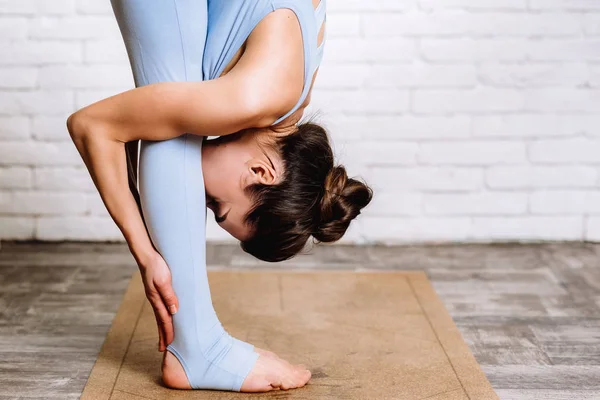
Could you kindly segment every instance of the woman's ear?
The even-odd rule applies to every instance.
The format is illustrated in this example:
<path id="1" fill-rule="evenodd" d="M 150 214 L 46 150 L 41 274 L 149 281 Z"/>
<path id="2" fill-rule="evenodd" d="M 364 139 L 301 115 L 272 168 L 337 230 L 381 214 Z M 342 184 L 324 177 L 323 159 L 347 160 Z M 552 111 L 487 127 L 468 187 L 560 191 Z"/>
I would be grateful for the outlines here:
<path id="1" fill-rule="evenodd" d="M 250 179 L 251 183 L 258 183 L 266 185 L 272 185 L 276 183 L 278 176 L 277 171 L 267 162 L 263 160 L 259 159 L 252 159 L 248 165 L 249 167 Z"/>

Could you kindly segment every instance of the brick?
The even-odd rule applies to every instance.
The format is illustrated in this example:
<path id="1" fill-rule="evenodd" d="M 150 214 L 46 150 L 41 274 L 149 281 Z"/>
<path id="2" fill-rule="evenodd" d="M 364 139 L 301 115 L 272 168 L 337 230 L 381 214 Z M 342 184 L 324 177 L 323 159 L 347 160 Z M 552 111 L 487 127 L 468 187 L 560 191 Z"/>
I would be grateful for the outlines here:
<path id="1" fill-rule="evenodd" d="M 53 166 L 54 165 L 69 165 L 80 166 L 83 162 L 76 148 L 72 142 L 3 142 L 0 148 L 0 165 L 40 166 L 45 165 Z"/>
<path id="2" fill-rule="evenodd" d="M 80 193 L 32 192 L 16 191 L 9 193 L 9 200 L 7 204 L 0 204 L 0 213 L 4 214 L 23 215 L 74 215 L 86 213 L 87 205 L 85 196 Z"/>
<path id="3" fill-rule="evenodd" d="M 357 37 L 361 35 L 361 16 L 358 14 L 334 13 L 328 13 L 326 27 L 328 38 L 333 37 Z"/>
<path id="4" fill-rule="evenodd" d="M 0 68 L 0 88 L 17 89 L 27 89 L 36 87 L 38 71 L 34 68 L 21 68 L 12 67 L 8 68 Z"/>
<path id="5" fill-rule="evenodd" d="M 600 217 L 589 217 L 586 223 L 586 227 L 585 232 L 586 230 L 585 239 L 587 240 L 596 242 L 600 242 Z"/>
<path id="6" fill-rule="evenodd" d="M 477 83 L 477 72 L 475 66 L 465 65 L 431 65 L 423 64 L 403 65 L 393 64 L 389 65 L 381 64 L 324 64 L 319 70 L 319 77 L 315 84 L 315 88 L 322 89 L 383 89 L 392 87 L 401 88 L 440 87 L 474 87 Z"/>
<path id="7" fill-rule="evenodd" d="M 355 116 L 342 115 L 329 118 L 330 132 L 335 136 L 342 138 L 361 138 L 365 140 L 373 140 L 380 139 L 393 140 L 417 139 L 420 141 L 459 138 L 465 138 L 470 136 L 471 124 L 471 119 L 466 116 L 436 117 L 396 116 Z"/>
<path id="8" fill-rule="evenodd" d="M 600 164 L 600 140 L 596 139 L 575 138 L 564 139 L 540 140 L 530 144 L 529 153 L 531 161 L 535 162 L 552 163 L 568 163 L 572 162 L 595 163 Z"/>
<path id="9" fill-rule="evenodd" d="M 398 38 L 393 37 L 391 38 L 373 38 L 369 39 L 353 38 L 337 38 L 327 39 L 326 49 L 323 61 L 324 63 L 331 62 L 337 63 L 344 62 L 369 62 L 412 61 L 416 53 L 416 41 L 412 39 Z"/>
<path id="10" fill-rule="evenodd" d="M 28 117 L 22 116 L 0 116 L 0 140 L 28 140 L 30 136 L 30 121 Z"/>
<path id="11" fill-rule="evenodd" d="M 493 38 L 445 38 L 441 39 L 427 38 L 421 40 L 420 49 L 423 58 L 428 61 L 460 61 L 479 62 L 502 61 L 558 61 L 573 62 L 573 60 L 584 61 L 594 61 L 600 60 L 600 40 L 580 39 L 556 39 L 552 38 L 536 39 Z"/>
<path id="12" fill-rule="evenodd" d="M 547 115 L 532 114 L 528 115 L 506 115 L 502 116 L 494 115 L 473 117 L 473 134 L 478 137 L 495 138 L 551 137 L 587 135 L 600 135 L 600 117 L 593 115 Z"/>
<path id="13" fill-rule="evenodd" d="M 563 10 L 577 11 L 600 10 L 600 4 L 595 0 L 530 0 L 529 3 L 530 8 L 534 10 Z"/>
<path id="14" fill-rule="evenodd" d="M 386 114 L 406 112 L 409 108 L 409 92 L 405 90 L 381 89 L 379 90 L 363 90 L 359 92 L 347 90 L 314 90 L 312 96 L 313 106 L 324 110 L 328 112 L 360 113 Z"/>
<path id="15" fill-rule="evenodd" d="M 539 216 L 508 217 L 474 217 L 472 231 L 469 238 L 477 240 L 492 241 L 507 241 L 519 240 L 523 241 L 554 240 L 579 240 L 583 239 L 583 217 Z"/>
<path id="16" fill-rule="evenodd" d="M 36 229 L 35 238 L 39 240 L 75 240 L 108 241 L 123 241 L 123 236 L 112 219 L 107 217 L 87 216 L 74 217 L 70 216 L 68 217 L 41 217 L 36 220 Z"/>
<path id="17" fill-rule="evenodd" d="M 583 30 L 586 35 L 591 36 L 600 36 L 600 13 L 588 13 L 583 15 Z"/>
<path id="18" fill-rule="evenodd" d="M 399 13 L 391 13 L 363 14 L 363 24 L 366 37 L 391 36 L 416 36 L 439 35 L 458 35 L 467 33 L 469 28 L 465 25 L 464 12 L 448 11 L 450 12 L 436 12 L 430 13 L 414 12 L 398 14 Z"/>
<path id="19" fill-rule="evenodd" d="M 32 131 L 33 136 L 38 140 L 65 141 L 71 140 L 66 125 L 66 117 L 62 116 L 36 116 L 33 118 Z"/>
<path id="20" fill-rule="evenodd" d="M 42 41 L 34 41 L 17 40 L 9 42 L 0 42 L 0 52 L 2 56 L 0 59 L 0 65 L 30 65 L 53 64 L 76 63 L 82 61 L 82 44 L 78 42 L 50 41 L 46 40 Z"/>
<path id="21" fill-rule="evenodd" d="M 65 15 L 74 14 L 75 10 L 75 0 L 54 0 L 50 1 L 44 0 L 37 0 L 37 13 L 47 15 Z"/>
<path id="22" fill-rule="evenodd" d="M 462 215 L 466 216 L 471 215 L 505 215 L 524 214 L 527 212 L 528 200 L 527 194 L 519 193 L 507 193 L 490 192 L 486 193 L 452 194 L 429 194 L 424 197 L 424 206 L 425 214 L 430 215 Z"/>
<path id="23" fill-rule="evenodd" d="M 392 86 L 399 88 L 426 88 L 430 87 L 434 88 L 439 87 L 444 88 L 449 87 L 468 88 L 476 86 L 477 82 L 477 74 L 475 66 L 465 65 L 440 65 L 414 64 L 409 66 L 405 65 L 372 65 L 364 83 L 362 86 L 369 88 L 384 88 Z"/>
<path id="24" fill-rule="evenodd" d="M 349 144 L 344 148 L 336 150 L 336 155 L 342 159 L 351 159 L 360 160 L 361 164 L 368 166 L 377 165 L 410 165 L 415 164 L 419 147 L 417 143 L 405 142 L 396 142 L 379 141 L 375 142 L 357 142 Z"/>
<path id="25" fill-rule="evenodd" d="M 600 191 L 565 191 L 567 190 L 555 191 L 543 191 L 532 193 L 530 199 L 530 209 L 533 214 L 548 214 L 571 215 L 577 215 L 593 213 L 594 214 L 600 214 Z"/>
<path id="26" fill-rule="evenodd" d="M 450 61 L 471 62 L 494 61 L 519 61 L 526 60 L 528 55 L 528 48 L 527 43 L 520 39 L 489 38 L 481 39 L 459 38 L 425 38 L 420 40 L 420 53 L 425 61 Z"/>
<path id="27" fill-rule="evenodd" d="M 526 43 L 527 49 L 527 59 L 534 61 L 559 61 L 572 62 L 573 60 L 584 61 L 596 61 L 600 60 L 600 40 L 589 40 L 591 39 L 579 40 L 575 39 L 571 40 L 549 40 L 532 40 Z"/>
<path id="28" fill-rule="evenodd" d="M 0 239 L 7 240 L 26 240 L 34 238 L 35 221 L 34 218 L 30 217 L 2 216 L 0 216 Z"/>
<path id="29" fill-rule="evenodd" d="M 77 12 L 81 14 L 92 14 L 109 15 L 113 15 L 113 11 L 110 2 L 105 1 L 89 0 L 77 0 L 76 7 Z"/>
<path id="30" fill-rule="evenodd" d="M 592 188 L 597 186 L 599 174 L 598 169 L 593 167 L 577 166 L 559 166 L 495 166 L 486 171 L 486 181 L 489 187 L 495 189 L 542 189 L 565 188 Z"/>
<path id="31" fill-rule="evenodd" d="M 497 13 L 472 13 L 468 14 L 467 22 L 470 27 L 470 33 L 475 35 L 512 37 L 516 36 L 540 38 L 541 37 L 557 37 L 580 36 L 581 32 L 580 20 L 577 15 L 561 13 Z"/>
<path id="32" fill-rule="evenodd" d="M 11 206 L 12 197 L 12 193 L 9 191 L 0 191 L 0 214 L 3 214 L 3 211 Z"/>
<path id="33" fill-rule="evenodd" d="M 373 36 L 431 36 L 454 35 L 519 37 L 544 36 L 578 36 L 581 32 L 579 19 L 575 16 L 552 13 L 548 14 L 506 13 L 468 13 L 463 11 L 445 10 L 446 11 L 421 12 L 374 14 L 364 14 L 362 18 L 366 37 Z"/>
<path id="34" fill-rule="evenodd" d="M 79 15 L 79 16 L 56 18 L 58 17 L 41 17 L 34 20 L 30 26 L 30 37 L 34 39 L 52 39 L 75 40 L 81 39 L 114 38 L 119 37 L 120 33 L 114 16 L 87 16 Z"/>
<path id="35" fill-rule="evenodd" d="M 71 65 L 69 66 L 50 66 L 41 68 L 39 79 L 41 88 L 54 89 L 82 88 L 89 89 L 119 89 L 133 87 L 134 85 L 129 66 L 113 65 Z"/>
<path id="36" fill-rule="evenodd" d="M 524 143 L 515 141 L 515 142 L 502 141 L 494 142 L 489 141 L 487 142 L 469 142 L 459 143 L 455 142 L 445 143 L 422 143 L 418 157 L 418 162 L 426 164 L 443 164 L 466 165 L 486 165 L 523 163 L 526 159 L 526 147 Z"/>
<path id="37" fill-rule="evenodd" d="M 548 64 L 530 65 L 516 64 L 512 65 L 502 64 L 487 64 L 480 67 L 478 76 L 481 83 L 489 86 L 506 87 L 536 87 L 561 86 L 566 87 L 584 85 L 589 79 L 589 71 L 587 65 L 580 63 L 574 63 L 570 64 Z"/>
<path id="38" fill-rule="evenodd" d="M 558 112 L 562 113 L 569 112 L 577 112 L 600 113 L 600 90 L 584 89 L 570 89 L 554 88 L 552 89 L 528 89 L 522 94 L 525 104 L 524 108 L 528 111 L 533 112 Z"/>
<path id="39" fill-rule="evenodd" d="M 483 186 L 483 170 L 471 167 L 467 168 L 447 167 L 372 167 L 366 171 L 366 178 L 368 183 L 376 189 L 384 190 L 438 192 L 459 192 L 480 190 Z"/>
<path id="40" fill-rule="evenodd" d="M 418 216 L 422 215 L 423 194 L 419 193 L 396 192 L 396 193 L 381 191 L 379 191 L 374 194 L 372 201 L 364 212 L 368 216 L 394 217 L 401 216 Z"/>
<path id="41" fill-rule="evenodd" d="M 13 16 L 15 17 L 0 16 L 0 40 L 5 40 L 24 39 L 27 37 L 28 29 L 28 20 L 25 18 Z"/>
<path id="42" fill-rule="evenodd" d="M 327 8 L 328 12 L 342 11 L 346 12 L 351 11 L 403 11 L 416 8 L 418 4 L 417 0 L 380 0 L 376 1 L 368 0 L 327 0 Z"/>
<path id="43" fill-rule="evenodd" d="M 365 231 L 359 219 L 354 219 L 351 223 L 344 235 L 339 241 L 338 243 L 343 245 L 344 244 L 350 244 L 359 245 L 368 243 L 365 237 Z"/>
<path id="44" fill-rule="evenodd" d="M 359 89 L 365 86 L 371 74 L 370 67 L 368 64 L 337 64 L 325 63 L 319 67 L 318 76 L 314 87 L 316 91 L 320 91 L 324 89 Z"/>
<path id="45" fill-rule="evenodd" d="M 110 217 L 108 211 L 101 198 L 100 194 L 96 191 L 92 192 L 93 193 L 86 194 L 86 200 L 90 214 L 95 216 L 99 216 Z M 91 178 L 90 181 L 91 183 Z"/>
<path id="46" fill-rule="evenodd" d="M 74 111 L 73 100 L 73 93 L 66 91 L 37 90 L 39 91 L 5 91 L 0 98 L 0 113 L 5 114 L 31 114 L 54 115 L 58 114 L 65 115 Z"/>
<path id="47" fill-rule="evenodd" d="M 459 112 L 506 112 L 523 110 L 525 106 L 522 92 L 517 90 L 503 89 L 480 88 L 473 90 L 458 90 L 418 89 L 414 91 L 412 102 L 412 107 L 413 111 L 419 114 L 447 114 Z"/>
<path id="48" fill-rule="evenodd" d="M 112 96 L 117 94 L 128 89 L 132 89 L 132 87 L 127 88 L 115 89 L 91 90 L 77 90 L 75 93 L 75 105 L 76 109 L 80 109 L 96 102 Z"/>
<path id="49" fill-rule="evenodd" d="M 34 169 L 34 187 L 37 189 L 59 191 L 83 191 L 88 192 L 96 190 L 88 170 L 84 167 L 72 168 L 74 167 L 38 167 Z"/>
<path id="50" fill-rule="evenodd" d="M 589 68 L 590 68 L 590 72 L 589 85 L 594 88 L 600 88 L 600 65 L 590 65 Z"/>
<path id="51" fill-rule="evenodd" d="M 86 40 L 84 44 L 84 62 L 89 63 L 116 64 L 123 65 L 130 74 L 131 71 L 125 46 L 123 40 L 116 38 L 113 39 Z"/>
<path id="52" fill-rule="evenodd" d="M 414 218 L 388 217 L 384 218 L 380 217 L 365 217 L 362 221 L 365 231 L 369 233 L 369 238 L 379 243 L 389 244 L 412 243 L 416 241 L 457 241 L 466 239 L 471 229 L 471 219 L 467 217 L 437 218 Z"/>
<path id="53" fill-rule="evenodd" d="M 32 178 L 31 169 L 24 167 L 0 167 L 0 189 L 29 189 L 32 185 Z"/>
<path id="54" fill-rule="evenodd" d="M 17 1 L 11 0 L 0 0 L 0 14 L 33 14 L 37 12 L 37 5 L 35 0 L 21 0 Z"/>
<path id="55" fill-rule="evenodd" d="M 527 9 L 527 4 L 525 0 L 481 0 L 477 1 L 467 0 L 419 0 L 422 9 L 428 10 L 447 9 L 462 9 L 479 11 L 482 10 L 523 10 Z"/>

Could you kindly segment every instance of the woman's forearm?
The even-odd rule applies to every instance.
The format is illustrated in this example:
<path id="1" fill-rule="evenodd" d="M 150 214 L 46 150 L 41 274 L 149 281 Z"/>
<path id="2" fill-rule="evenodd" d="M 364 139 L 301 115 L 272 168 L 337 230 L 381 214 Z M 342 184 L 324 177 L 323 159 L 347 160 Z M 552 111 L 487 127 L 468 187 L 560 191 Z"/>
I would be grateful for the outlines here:
<path id="1" fill-rule="evenodd" d="M 94 126 L 81 115 L 76 113 L 70 117 L 67 122 L 68 129 L 75 145 L 79 152 L 109 213 L 124 236 L 134 257 L 141 268 L 147 265 L 156 252 L 149 237 L 137 204 L 129 188 L 125 150 L 125 144 L 120 142 L 109 139 L 106 131 L 109 127 L 98 124 Z"/>
<path id="2" fill-rule="evenodd" d="M 277 119 L 279 110 L 272 107 L 266 98 L 258 98 L 261 94 L 253 87 L 256 83 L 249 84 L 233 74 L 215 80 L 196 82 L 165 82 L 152 84 L 129 90 L 99 101 L 80 110 L 76 114 L 89 121 L 94 121 L 94 125 L 102 124 L 113 128 L 105 136 L 115 141 L 126 142 L 137 140 L 161 141 L 171 139 L 187 133 L 203 136 L 218 136 L 230 134 L 246 128 L 259 128 L 269 126 Z"/>

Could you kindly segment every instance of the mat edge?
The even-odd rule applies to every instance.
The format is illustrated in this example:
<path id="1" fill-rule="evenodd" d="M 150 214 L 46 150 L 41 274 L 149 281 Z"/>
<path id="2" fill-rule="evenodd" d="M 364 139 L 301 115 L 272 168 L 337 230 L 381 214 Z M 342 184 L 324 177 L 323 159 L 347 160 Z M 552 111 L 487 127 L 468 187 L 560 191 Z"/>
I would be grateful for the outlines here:
<path id="1" fill-rule="evenodd" d="M 414 275 L 409 278 L 418 299 L 434 330 L 442 347 L 447 355 L 468 398 L 472 400 L 500 400 L 470 349 L 466 343 L 460 331 L 454 322 L 447 309 L 435 291 L 426 273 L 424 271 L 421 275 Z M 437 334 L 444 331 L 444 335 Z"/>
<path id="2" fill-rule="evenodd" d="M 146 299 L 144 288 L 140 273 L 137 269 L 133 274 L 101 348 L 81 395 L 80 400 L 109 400 L 111 396 L 113 387 L 117 379 L 121 365 L 125 357 L 139 317 Z"/>

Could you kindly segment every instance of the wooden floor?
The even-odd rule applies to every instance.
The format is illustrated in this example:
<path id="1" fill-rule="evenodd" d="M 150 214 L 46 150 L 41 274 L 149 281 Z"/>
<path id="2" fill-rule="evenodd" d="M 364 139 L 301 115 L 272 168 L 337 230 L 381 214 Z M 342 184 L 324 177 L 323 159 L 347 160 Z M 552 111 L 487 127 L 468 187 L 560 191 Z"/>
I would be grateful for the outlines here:
<path id="1" fill-rule="evenodd" d="M 574 400 L 600 399 L 600 245 L 584 244 L 545 244 L 541 245 L 497 245 L 382 247 L 319 246 L 306 255 L 278 264 L 262 263 L 245 254 L 236 246 L 209 246 L 208 262 L 212 268 L 341 269 L 357 270 L 374 269 L 425 270 L 434 286 L 501 399 L 545 400 L 549 399 Z M 0 252 L 0 399 L 78 399 L 130 278 L 136 267 L 126 247 L 120 244 L 23 244 L 3 243 Z"/>

